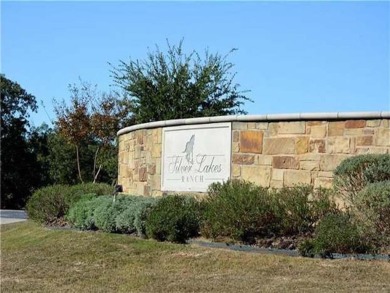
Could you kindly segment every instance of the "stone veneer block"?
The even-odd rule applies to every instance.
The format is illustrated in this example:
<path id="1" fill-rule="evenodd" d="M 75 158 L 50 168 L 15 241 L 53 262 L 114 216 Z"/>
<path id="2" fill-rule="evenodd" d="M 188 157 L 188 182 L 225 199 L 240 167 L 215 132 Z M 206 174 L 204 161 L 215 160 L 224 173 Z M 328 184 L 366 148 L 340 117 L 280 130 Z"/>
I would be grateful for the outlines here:
<path id="1" fill-rule="evenodd" d="M 284 177 L 284 170 L 278 169 L 273 169 L 272 172 L 272 181 L 279 181 L 283 183 Z"/>
<path id="2" fill-rule="evenodd" d="M 155 158 L 161 158 L 161 153 L 162 145 L 160 144 L 153 144 L 152 149 L 152 157 Z"/>
<path id="3" fill-rule="evenodd" d="M 322 155 L 320 161 L 320 170 L 325 171 L 334 171 L 341 162 L 342 161 L 350 156 L 346 155 Z"/>
<path id="4" fill-rule="evenodd" d="M 151 175 L 157 174 L 156 173 L 156 165 L 151 163 L 149 165 L 148 163 L 147 169 L 147 173 Z"/>
<path id="5" fill-rule="evenodd" d="M 313 138 L 325 138 L 327 133 L 327 126 L 325 125 L 321 125 L 319 126 L 314 126 L 310 127 L 310 137 Z"/>
<path id="6" fill-rule="evenodd" d="M 252 129 L 256 129 L 256 123 L 254 122 L 248 122 L 247 129 L 251 129 L 250 130 Z"/>
<path id="7" fill-rule="evenodd" d="M 314 178 L 314 188 L 318 188 L 322 187 L 323 188 L 327 188 L 331 189 L 333 186 L 333 179 L 331 178 Z"/>
<path id="8" fill-rule="evenodd" d="M 284 186 L 286 186 L 290 187 L 295 185 L 304 184 L 311 184 L 311 175 L 310 171 L 294 170 L 286 170 L 284 173 Z"/>
<path id="9" fill-rule="evenodd" d="M 325 153 L 326 151 L 326 147 L 325 140 L 321 139 L 316 139 L 314 140 L 310 140 L 309 152 L 310 151 L 312 153 Z"/>
<path id="10" fill-rule="evenodd" d="M 233 164 L 232 167 L 231 172 L 231 176 L 234 177 L 239 177 L 241 174 L 241 169 L 240 165 Z"/>
<path id="11" fill-rule="evenodd" d="M 270 187 L 272 188 L 279 189 L 283 188 L 283 181 L 275 180 L 271 180 L 270 183 Z"/>
<path id="12" fill-rule="evenodd" d="M 390 146 L 390 129 L 386 128 L 378 128 L 375 135 L 375 145 L 378 146 Z"/>
<path id="13" fill-rule="evenodd" d="M 232 162 L 235 164 L 244 165 L 250 165 L 254 164 L 255 155 L 237 154 L 233 154 L 233 158 Z"/>
<path id="14" fill-rule="evenodd" d="M 366 121 L 364 120 L 347 120 L 345 123 L 345 128 L 364 128 L 366 125 Z"/>
<path id="15" fill-rule="evenodd" d="M 271 168 L 269 167 L 263 166 L 259 166 L 253 165 L 255 166 L 242 166 L 241 169 L 241 178 L 248 181 L 252 182 L 263 187 L 269 187 L 270 183 L 271 172 Z"/>
<path id="16" fill-rule="evenodd" d="M 267 130 L 268 128 L 268 124 L 270 123 L 266 122 L 258 122 L 260 123 L 256 123 L 256 129 L 263 130 Z"/>
<path id="17" fill-rule="evenodd" d="M 240 152 L 243 153 L 262 153 L 263 137 L 263 133 L 259 131 L 241 131 L 240 136 Z"/>
<path id="18" fill-rule="evenodd" d="M 326 124 L 326 122 L 322 121 L 307 121 L 307 126 L 316 126 L 324 124 Z"/>
<path id="19" fill-rule="evenodd" d="M 333 154 L 343 153 L 346 154 L 350 153 L 350 139 L 347 137 L 331 137 L 329 138 L 328 139 L 328 153 Z"/>
<path id="20" fill-rule="evenodd" d="M 272 160 L 273 156 L 269 155 L 255 155 L 255 164 L 258 165 L 272 165 Z"/>
<path id="21" fill-rule="evenodd" d="M 299 167 L 299 161 L 294 158 L 296 157 L 290 156 L 274 156 L 273 158 L 272 167 L 278 169 L 298 169 Z"/>
<path id="22" fill-rule="evenodd" d="M 300 136 L 302 137 L 297 137 L 295 143 L 296 154 L 304 154 L 308 152 L 309 142 L 309 137 L 305 136 Z"/>
<path id="23" fill-rule="evenodd" d="M 318 177 L 333 178 L 333 172 L 327 171 L 322 171 L 318 172 Z"/>
<path id="24" fill-rule="evenodd" d="M 295 154 L 295 139 L 293 138 L 266 138 L 264 142 L 264 148 L 263 153 L 268 155 L 283 154 Z"/>
<path id="25" fill-rule="evenodd" d="M 370 147 L 368 151 L 368 153 L 373 154 L 386 154 L 390 153 L 390 151 L 388 147 L 387 148 L 385 147 Z"/>
<path id="26" fill-rule="evenodd" d="M 344 137 L 349 136 L 360 136 L 364 135 L 367 131 L 367 130 L 371 130 L 373 129 L 357 128 L 348 128 L 350 129 L 345 129 L 344 133 Z"/>
<path id="27" fill-rule="evenodd" d="M 247 123 L 243 122 L 233 122 L 232 125 L 232 129 L 235 130 L 246 130 L 247 128 Z"/>
<path id="28" fill-rule="evenodd" d="M 368 120 L 366 123 L 366 127 L 379 127 L 381 122 L 381 120 Z"/>
<path id="29" fill-rule="evenodd" d="M 240 150 L 240 146 L 239 142 L 233 142 L 232 145 L 232 152 L 234 153 L 238 153 Z"/>
<path id="30" fill-rule="evenodd" d="M 301 159 L 300 164 L 300 169 L 305 170 L 314 171 L 319 170 L 319 161 L 302 161 Z"/>
<path id="31" fill-rule="evenodd" d="M 279 122 L 278 133 L 279 134 L 305 134 L 306 132 L 306 124 L 304 121 L 301 121 L 297 122 Z"/>
<path id="32" fill-rule="evenodd" d="M 359 146 L 368 146 L 373 145 L 373 137 L 371 136 L 360 136 L 362 137 L 357 137 L 356 140 L 356 145 Z"/>
<path id="33" fill-rule="evenodd" d="M 232 138 L 233 136 L 233 142 L 239 142 L 240 132 L 236 130 L 234 130 L 233 133 Z"/>
<path id="34" fill-rule="evenodd" d="M 329 122 L 328 125 L 328 136 L 342 136 L 344 132 L 345 126 L 345 122 L 341 121 L 336 121 L 338 122 Z"/>
<path id="35" fill-rule="evenodd" d="M 154 176 L 153 177 L 151 181 L 152 187 L 153 190 L 161 190 L 161 177 L 160 175 L 156 175 Z"/>
<path id="36" fill-rule="evenodd" d="M 268 133 L 267 131 L 268 136 L 273 137 L 273 136 L 277 136 L 278 132 L 278 127 L 279 129 L 278 123 L 270 123 L 268 126 Z"/>

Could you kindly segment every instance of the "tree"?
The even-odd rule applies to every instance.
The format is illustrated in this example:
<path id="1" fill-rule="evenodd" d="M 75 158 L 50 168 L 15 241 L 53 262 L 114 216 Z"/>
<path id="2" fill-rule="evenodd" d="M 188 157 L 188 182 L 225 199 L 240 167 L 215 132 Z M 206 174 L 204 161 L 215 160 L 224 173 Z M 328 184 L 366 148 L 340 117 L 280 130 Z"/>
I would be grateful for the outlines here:
<path id="1" fill-rule="evenodd" d="M 7 79 L 4 75 L 0 75 L 1 101 L 1 199 L 1 208 L 20 208 L 24 206 L 26 200 L 36 187 L 40 185 L 39 166 L 35 155 L 31 151 L 26 137 L 28 133 L 27 128 L 29 125 L 28 121 L 29 111 L 36 111 L 37 107 L 36 102 L 36 98 L 25 90 L 17 83 Z"/>
<path id="2" fill-rule="evenodd" d="M 236 49 L 231 50 L 225 57 L 218 54 L 211 54 L 206 50 L 203 61 L 198 53 L 194 51 L 188 55 L 184 53 L 182 48 L 183 40 L 176 46 L 168 44 L 168 53 L 162 53 L 157 45 L 155 52 L 148 52 L 146 60 L 132 60 L 128 63 L 121 61 L 117 67 L 112 66 L 112 76 L 116 85 L 123 90 L 129 111 L 133 114 L 133 122 L 142 123 L 161 120 L 209 116 L 240 114 L 247 114 L 241 107 L 245 101 L 251 101 L 239 90 L 239 84 L 234 83 L 235 73 L 230 73 L 234 65 L 227 61 L 227 57 Z"/>
<path id="3" fill-rule="evenodd" d="M 85 82 L 80 81 L 80 86 L 74 85 L 69 86 L 71 94 L 71 106 L 67 105 L 64 100 L 60 103 L 56 102 L 55 109 L 57 116 L 56 126 L 60 137 L 53 137 L 50 142 L 54 148 L 62 141 L 73 146 L 75 150 L 77 171 L 79 181 L 84 182 L 84 177 L 89 181 L 96 182 L 100 178 L 106 180 L 109 178 L 117 177 L 117 153 L 115 144 L 116 134 L 120 127 L 128 122 L 128 113 L 123 110 L 123 105 L 119 99 L 113 94 L 99 93 L 97 87 Z M 58 169 L 59 173 L 55 174 L 55 178 L 61 178 L 61 182 L 66 178 L 64 172 Z M 57 162 L 59 157 L 64 158 L 65 152 L 61 152 L 59 156 L 54 154 L 50 157 Z M 67 167 L 72 166 L 68 162 Z M 85 172 L 89 168 L 91 172 Z M 67 176 L 71 174 L 69 169 Z"/>

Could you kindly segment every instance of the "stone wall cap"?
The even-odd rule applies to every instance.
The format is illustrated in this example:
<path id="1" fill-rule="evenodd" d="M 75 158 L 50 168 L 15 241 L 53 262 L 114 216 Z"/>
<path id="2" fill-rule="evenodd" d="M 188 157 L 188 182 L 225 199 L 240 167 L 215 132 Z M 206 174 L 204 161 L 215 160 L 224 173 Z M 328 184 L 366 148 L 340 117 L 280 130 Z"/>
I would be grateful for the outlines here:
<path id="1" fill-rule="evenodd" d="M 241 115 L 219 116 L 205 117 L 181 119 L 177 119 L 144 123 L 126 127 L 118 131 L 117 134 L 119 136 L 126 133 L 141 129 L 158 128 L 162 127 L 186 125 L 225 122 L 256 122 L 279 121 L 315 120 L 334 120 L 357 119 L 377 119 L 390 118 L 390 111 L 382 111 L 380 112 L 340 112 L 318 113 L 300 113 L 253 115 Z"/>

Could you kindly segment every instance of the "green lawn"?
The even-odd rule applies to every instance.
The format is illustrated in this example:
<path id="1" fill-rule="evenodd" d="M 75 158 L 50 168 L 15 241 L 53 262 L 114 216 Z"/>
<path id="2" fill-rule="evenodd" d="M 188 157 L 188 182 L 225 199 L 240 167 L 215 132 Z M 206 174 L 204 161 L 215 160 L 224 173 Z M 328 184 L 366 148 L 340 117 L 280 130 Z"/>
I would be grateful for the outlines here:
<path id="1" fill-rule="evenodd" d="M 1 292 L 29 291 L 34 292 L 200 292 L 250 292 L 317 291 L 328 292 L 343 291 L 390 292 L 390 262 L 380 261 L 326 260 L 258 254 L 157 242 L 150 240 L 143 240 L 123 235 L 76 231 L 50 230 L 28 221 L 26 222 L 1 226 Z"/>

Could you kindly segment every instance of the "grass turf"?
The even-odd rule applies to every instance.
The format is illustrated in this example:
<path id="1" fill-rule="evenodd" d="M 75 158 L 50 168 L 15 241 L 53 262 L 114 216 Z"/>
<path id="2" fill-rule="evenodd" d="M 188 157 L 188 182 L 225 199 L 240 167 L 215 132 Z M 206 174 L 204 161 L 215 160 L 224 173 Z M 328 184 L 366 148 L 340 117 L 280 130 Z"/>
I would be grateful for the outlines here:
<path id="1" fill-rule="evenodd" d="M 258 254 L 167 243 L 161 243 L 151 240 L 144 240 L 124 235 L 93 232 L 82 232 L 70 230 L 51 230 L 28 221 L 23 223 L 1 225 L 1 292 L 16 292 L 21 291 L 40 292 L 241 292 L 317 291 L 322 292 L 380 291 L 385 292 L 390 291 L 390 262 L 381 261 L 327 260 Z"/>

